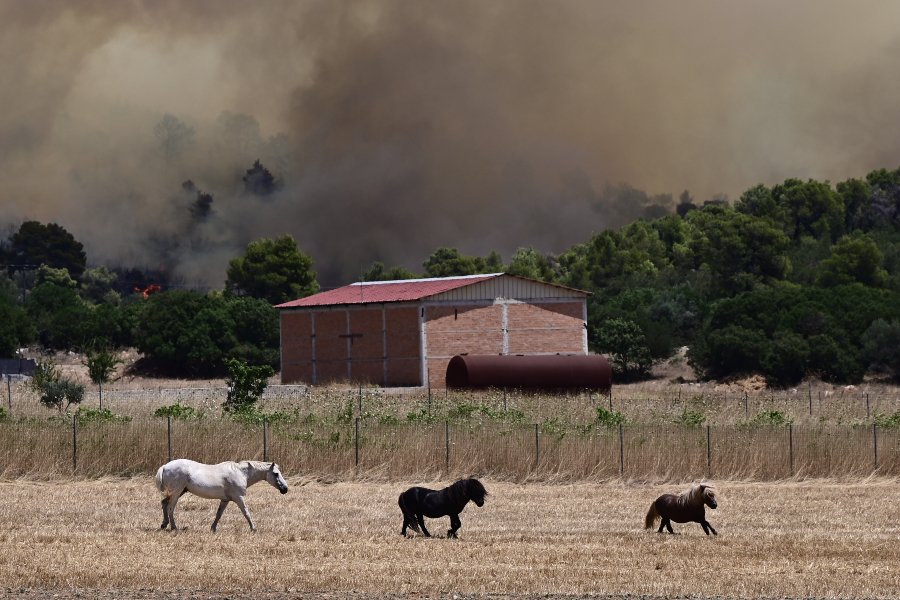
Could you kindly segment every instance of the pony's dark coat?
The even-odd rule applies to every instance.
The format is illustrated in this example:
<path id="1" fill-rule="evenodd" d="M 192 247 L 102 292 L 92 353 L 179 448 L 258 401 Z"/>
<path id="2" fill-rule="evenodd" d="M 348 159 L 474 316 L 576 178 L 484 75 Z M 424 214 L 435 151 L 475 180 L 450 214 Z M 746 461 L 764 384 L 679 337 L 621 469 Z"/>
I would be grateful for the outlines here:
<path id="1" fill-rule="evenodd" d="M 421 487 L 413 487 L 400 494 L 398 503 L 404 517 L 401 535 L 406 535 L 407 527 L 431 537 L 425 526 L 423 517 L 438 518 L 450 515 L 451 527 L 446 537 L 457 538 L 457 532 L 461 526 L 459 515 L 470 500 L 481 508 L 488 493 L 482 484 L 476 479 L 463 479 L 442 490 L 433 490 Z"/>
<path id="2" fill-rule="evenodd" d="M 665 494 L 659 497 L 651 504 L 645 519 L 645 528 L 650 530 L 654 527 L 657 520 L 662 520 L 657 532 L 662 533 L 664 528 L 670 533 L 675 534 L 670 522 L 674 521 L 678 523 L 695 522 L 699 523 L 708 536 L 711 530 L 714 535 L 718 535 L 716 531 L 705 518 L 705 505 L 713 509 L 717 508 L 716 491 L 712 485 L 701 484 L 695 486 L 679 495 Z"/>

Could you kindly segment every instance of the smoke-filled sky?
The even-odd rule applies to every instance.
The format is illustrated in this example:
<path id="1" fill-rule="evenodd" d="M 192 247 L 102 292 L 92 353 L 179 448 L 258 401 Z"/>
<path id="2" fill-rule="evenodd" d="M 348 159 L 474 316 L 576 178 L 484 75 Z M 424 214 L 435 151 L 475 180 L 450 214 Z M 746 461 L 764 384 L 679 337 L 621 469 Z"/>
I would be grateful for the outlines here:
<path id="1" fill-rule="evenodd" d="M 699 202 L 723 193 L 734 199 L 757 182 L 771 185 L 790 177 L 841 180 L 900 165 L 900 11 L 894 1 L 853 3 L 821 0 L 771 1 L 423 1 L 62 0 L 42 2 L 0 1 L 0 234 L 26 219 L 60 223 L 86 245 L 89 265 L 168 267 L 187 283 L 221 286 L 227 265 L 251 240 L 291 233 L 314 259 L 323 286 L 346 284 L 376 260 L 421 271 L 421 263 L 439 246 L 457 246 L 463 253 L 483 255 L 496 248 L 507 260 L 518 246 L 558 253 L 602 230 L 634 220 L 651 203 L 671 208 L 685 189 Z M 167 160 L 153 127 L 169 114 L 193 129 L 194 137 Z M 240 177 L 258 158 L 279 178 L 279 191 L 263 197 L 246 193 Z M 189 212 L 197 193 L 181 189 L 187 179 L 215 199 L 207 216 Z"/>

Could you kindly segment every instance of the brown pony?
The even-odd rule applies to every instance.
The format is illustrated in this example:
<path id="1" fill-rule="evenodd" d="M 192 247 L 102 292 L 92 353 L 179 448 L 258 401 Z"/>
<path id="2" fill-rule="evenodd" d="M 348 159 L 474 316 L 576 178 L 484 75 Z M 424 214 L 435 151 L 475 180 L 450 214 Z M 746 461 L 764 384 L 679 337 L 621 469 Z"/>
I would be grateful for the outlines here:
<path id="1" fill-rule="evenodd" d="M 645 518 L 645 529 L 652 529 L 657 521 L 662 520 L 657 532 L 662 533 L 665 527 L 669 533 L 674 534 L 671 521 L 679 523 L 698 522 L 702 527 L 707 536 L 711 530 L 714 535 L 718 533 L 705 518 L 705 506 L 717 509 L 716 490 L 713 485 L 703 484 L 698 484 L 679 495 L 665 494 L 656 499 L 651 505 Z"/>

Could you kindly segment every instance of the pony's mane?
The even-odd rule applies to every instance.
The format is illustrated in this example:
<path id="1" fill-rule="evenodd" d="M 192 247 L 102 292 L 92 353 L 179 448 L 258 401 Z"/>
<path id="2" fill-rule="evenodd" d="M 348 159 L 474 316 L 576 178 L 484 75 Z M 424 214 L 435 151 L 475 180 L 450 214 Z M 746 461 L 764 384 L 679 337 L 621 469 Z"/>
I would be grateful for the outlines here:
<path id="1" fill-rule="evenodd" d="M 466 500 L 473 500 L 477 499 L 482 501 L 489 494 L 478 479 L 463 479 L 456 482 L 446 489 L 451 499 L 455 502 L 460 502 Z"/>
<path id="2" fill-rule="evenodd" d="M 681 493 L 678 497 L 678 504 L 682 506 L 687 506 L 691 505 L 696 506 L 700 506 L 704 504 L 704 496 L 708 493 L 715 496 L 716 492 L 716 487 L 712 484 L 698 484 Z"/>

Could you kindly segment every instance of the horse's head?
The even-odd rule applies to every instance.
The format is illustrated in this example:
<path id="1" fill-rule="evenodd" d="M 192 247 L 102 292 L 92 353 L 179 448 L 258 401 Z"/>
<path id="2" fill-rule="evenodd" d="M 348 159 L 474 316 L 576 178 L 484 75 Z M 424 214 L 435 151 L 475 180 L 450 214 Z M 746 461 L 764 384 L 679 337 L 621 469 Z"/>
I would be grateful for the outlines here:
<path id="1" fill-rule="evenodd" d="M 473 501 L 478 507 L 482 507 L 484 505 L 485 499 L 488 493 L 481 482 L 476 479 L 468 479 L 467 482 L 466 488 L 469 499 Z"/>
<path id="2" fill-rule="evenodd" d="M 267 472 L 266 479 L 268 483 L 279 490 L 281 494 L 285 494 L 288 492 L 289 488 L 278 466 L 275 462 L 272 462 L 270 467 Z"/>
<path id="3" fill-rule="evenodd" d="M 705 505 L 712 509 L 716 509 L 717 507 L 716 491 L 714 487 L 703 485 L 703 500 Z"/>

